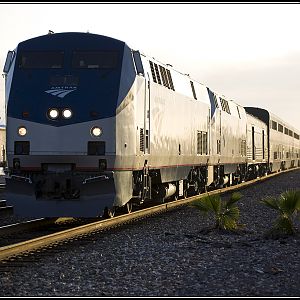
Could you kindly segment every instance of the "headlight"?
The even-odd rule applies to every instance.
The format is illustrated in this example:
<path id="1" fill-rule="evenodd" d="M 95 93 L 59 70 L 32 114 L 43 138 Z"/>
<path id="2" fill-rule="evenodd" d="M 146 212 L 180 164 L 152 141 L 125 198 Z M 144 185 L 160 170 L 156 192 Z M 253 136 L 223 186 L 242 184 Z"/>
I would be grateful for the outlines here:
<path id="1" fill-rule="evenodd" d="M 72 111 L 69 109 L 64 109 L 63 112 L 63 117 L 67 119 L 71 118 L 72 116 Z"/>
<path id="2" fill-rule="evenodd" d="M 50 109 L 49 109 L 48 113 L 48 117 L 51 119 L 57 119 L 59 115 L 59 113 L 58 109 L 54 108 Z"/>
<path id="3" fill-rule="evenodd" d="M 93 127 L 91 130 L 92 135 L 96 137 L 99 137 L 102 133 L 102 129 L 99 127 Z"/>
<path id="4" fill-rule="evenodd" d="M 21 136 L 25 136 L 27 132 L 27 129 L 26 128 L 22 126 L 23 127 L 19 127 L 18 130 L 18 134 Z"/>

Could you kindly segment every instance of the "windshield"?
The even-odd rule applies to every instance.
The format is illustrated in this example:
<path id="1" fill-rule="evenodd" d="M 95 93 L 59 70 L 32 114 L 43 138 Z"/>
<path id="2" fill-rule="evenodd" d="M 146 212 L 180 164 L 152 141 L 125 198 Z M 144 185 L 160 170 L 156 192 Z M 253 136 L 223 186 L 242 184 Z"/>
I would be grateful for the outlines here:
<path id="1" fill-rule="evenodd" d="M 35 51 L 25 52 L 25 51 L 21 53 L 19 60 L 19 67 L 22 68 L 27 69 L 48 68 L 62 68 L 63 66 L 63 60 L 64 52 L 60 51 L 51 52 L 47 51 Z"/>
<path id="2" fill-rule="evenodd" d="M 104 69 L 115 68 L 117 65 L 117 52 L 99 51 L 75 51 L 77 52 L 73 52 L 73 56 L 72 65 L 73 68 L 83 68 Z"/>

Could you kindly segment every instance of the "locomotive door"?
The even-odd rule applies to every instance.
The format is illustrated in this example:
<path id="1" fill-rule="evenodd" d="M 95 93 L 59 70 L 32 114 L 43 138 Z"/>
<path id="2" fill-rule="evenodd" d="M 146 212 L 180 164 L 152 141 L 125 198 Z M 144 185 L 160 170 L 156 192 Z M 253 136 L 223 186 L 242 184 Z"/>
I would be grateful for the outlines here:
<path id="1" fill-rule="evenodd" d="M 143 63 L 139 51 L 134 51 L 132 52 L 137 74 L 144 76 L 144 89 L 141 104 L 139 108 L 139 115 L 142 119 L 138 119 L 142 122 L 139 122 L 140 126 L 139 133 L 139 149 L 140 153 L 146 154 L 150 154 L 150 83 L 149 72 L 146 76 L 143 66 Z"/>
<path id="2" fill-rule="evenodd" d="M 255 139 L 255 130 L 253 125 L 252 128 L 252 133 L 251 137 L 252 141 L 252 160 L 255 160 L 256 158 L 256 154 L 255 156 L 256 152 Z"/>
<path id="3" fill-rule="evenodd" d="M 147 80 L 145 77 L 145 88 L 144 107 L 144 150 L 144 154 L 149 154 L 150 152 L 150 104 L 151 94 L 151 90 L 149 74 L 147 71 Z"/>
<path id="4" fill-rule="evenodd" d="M 221 146 L 222 130 L 222 112 L 220 108 L 219 113 L 219 119 L 217 124 L 217 128 L 216 132 L 217 136 L 217 154 L 221 155 Z"/>

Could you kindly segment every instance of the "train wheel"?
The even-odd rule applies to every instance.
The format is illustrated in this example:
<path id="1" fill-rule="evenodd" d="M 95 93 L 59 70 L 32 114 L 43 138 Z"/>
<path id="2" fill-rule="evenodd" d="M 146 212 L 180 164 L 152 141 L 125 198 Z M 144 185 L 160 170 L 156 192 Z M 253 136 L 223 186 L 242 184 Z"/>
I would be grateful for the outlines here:
<path id="1" fill-rule="evenodd" d="M 201 193 L 201 189 L 199 181 L 196 180 L 194 184 L 194 189 L 195 195 L 199 195 Z"/>
<path id="2" fill-rule="evenodd" d="M 131 201 L 128 201 L 126 204 L 127 213 L 131 213 L 132 211 L 133 205 Z"/>
<path id="3" fill-rule="evenodd" d="M 103 218 L 111 218 L 115 216 L 116 208 L 114 207 L 111 208 L 105 207 L 103 214 Z"/>
<path id="4" fill-rule="evenodd" d="M 108 210 L 108 216 L 111 218 L 115 216 L 115 215 L 116 210 L 114 206 L 113 208 L 109 209 Z"/>
<path id="5" fill-rule="evenodd" d="M 188 189 L 185 189 L 183 193 L 183 195 L 184 199 L 188 198 Z"/>

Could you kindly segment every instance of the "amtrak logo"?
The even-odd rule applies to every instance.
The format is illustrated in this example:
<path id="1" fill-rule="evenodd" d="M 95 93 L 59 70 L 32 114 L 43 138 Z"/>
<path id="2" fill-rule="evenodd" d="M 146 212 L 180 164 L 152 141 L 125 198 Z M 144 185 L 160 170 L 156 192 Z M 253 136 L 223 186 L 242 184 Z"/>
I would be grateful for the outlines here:
<path id="1" fill-rule="evenodd" d="M 70 88 L 66 89 L 62 88 L 53 88 L 49 90 L 46 90 L 45 92 L 54 96 L 56 96 L 60 98 L 63 98 L 68 94 L 76 90 L 78 88 Z"/>

